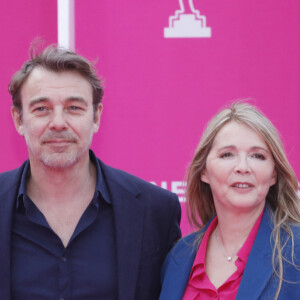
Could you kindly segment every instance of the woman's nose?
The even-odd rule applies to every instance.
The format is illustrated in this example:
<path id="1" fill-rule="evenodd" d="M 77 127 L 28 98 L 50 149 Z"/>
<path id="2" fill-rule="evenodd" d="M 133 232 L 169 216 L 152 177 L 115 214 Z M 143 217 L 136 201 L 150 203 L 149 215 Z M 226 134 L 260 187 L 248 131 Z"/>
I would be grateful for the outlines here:
<path id="1" fill-rule="evenodd" d="M 237 163 L 235 167 L 235 172 L 240 173 L 249 173 L 251 170 L 249 163 L 249 162 L 246 156 L 240 156 L 242 157 L 238 157 Z"/>

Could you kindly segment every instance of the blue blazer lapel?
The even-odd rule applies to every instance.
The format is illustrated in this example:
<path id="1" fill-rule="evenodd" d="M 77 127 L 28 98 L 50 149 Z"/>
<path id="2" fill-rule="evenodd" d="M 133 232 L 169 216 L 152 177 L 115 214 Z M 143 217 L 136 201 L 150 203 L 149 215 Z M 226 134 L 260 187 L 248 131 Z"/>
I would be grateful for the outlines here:
<path id="1" fill-rule="evenodd" d="M 254 300 L 259 299 L 262 293 L 266 287 L 270 280 L 273 274 L 272 257 L 272 247 L 270 239 L 273 227 L 271 213 L 270 209 L 267 204 L 265 210 L 262 220 L 255 240 L 248 258 L 247 262 L 237 295 L 236 300 Z"/>
<path id="2" fill-rule="evenodd" d="M 11 276 L 10 263 L 11 259 L 10 255 L 11 251 L 11 231 L 13 212 L 21 175 L 23 168 L 24 164 L 22 167 L 16 170 L 1 174 L 0 181 L 0 247 L 0 266 L 1 270 L 0 275 L 0 299 L 6 300 L 10 300 L 10 289 L 11 291 L 10 282 Z"/>
<path id="3" fill-rule="evenodd" d="M 162 269 L 163 287 L 160 296 L 159 300 L 181 300 L 183 296 L 190 274 L 198 248 L 196 243 L 194 243 L 195 239 L 199 233 L 194 233 L 190 235 L 185 237 L 176 244 L 176 246 L 172 249 L 167 258 Z"/>
<path id="4" fill-rule="evenodd" d="M 134 295 L 136 290 L 142 245 L 143 234 L 144 204 L 138 198 L 140 192 L 137 186 L 119 173 L 113 169 L 101 163 L 101 167 L 105 176 L 112 201 L 115 223 L 116 234 L 117 256 L 118 290 L 118 299 L 123 300 L 134 299 Z"/>

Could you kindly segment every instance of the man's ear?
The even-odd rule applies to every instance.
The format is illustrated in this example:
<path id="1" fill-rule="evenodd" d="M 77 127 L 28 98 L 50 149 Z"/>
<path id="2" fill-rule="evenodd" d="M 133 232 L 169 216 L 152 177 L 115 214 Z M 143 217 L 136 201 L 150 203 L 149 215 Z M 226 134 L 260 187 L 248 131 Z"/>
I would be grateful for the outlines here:
<path id="1" fill-rule="evenodd" d="M 203 169 L 201 173 L 201 181 L 202 181 L 209 184 L 209 180 L 207 176 L 207 172 L 206 169 Z"/>
<path id="2" fill-rule="evenodd" d="M 15 127 L 18 133 L 22 136 L 24 135 L 24 131 L 22 118 L 22 114 L 21 110 L 17 108 L 14 106 L 13 105 L 11 109 L 11 113 L 14 123 Z"/>
<path id="3" fill-rule="evenodd" d="M 101 103 L 99 103 L 95 111 L 94 112 L 94 133 L 95 133 L 99 130 L 101 117 L 103 108 L 103 104 Z"/>

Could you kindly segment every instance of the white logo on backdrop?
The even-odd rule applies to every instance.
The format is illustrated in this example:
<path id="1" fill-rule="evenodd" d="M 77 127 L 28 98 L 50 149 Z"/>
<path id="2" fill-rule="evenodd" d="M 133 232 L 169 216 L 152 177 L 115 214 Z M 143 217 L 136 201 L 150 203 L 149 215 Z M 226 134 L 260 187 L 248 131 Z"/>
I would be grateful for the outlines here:
<path id="1" fill-rule="evenodd" d="M 206 17 L 203 15 L 201 16 L 199 11 L 195 9 L 193 4 L 193 0 L 179 0 L 180 10 L 176 10 L 174 16 L 169 16 L 169 27 L 164 28 L 164 37 L 167 38 L 211 38 L 211 28 L 206 26 Z"/>
<path id="2" fill-rule="evenodd" d="M 159 186 L 172 192 L 177 194 L 180 202 L 185 202 L 186 200 L 185 196 L 186 182 L 182 181 L 163 181 L 159 182 L 149 181 L 153 184 Z"/>

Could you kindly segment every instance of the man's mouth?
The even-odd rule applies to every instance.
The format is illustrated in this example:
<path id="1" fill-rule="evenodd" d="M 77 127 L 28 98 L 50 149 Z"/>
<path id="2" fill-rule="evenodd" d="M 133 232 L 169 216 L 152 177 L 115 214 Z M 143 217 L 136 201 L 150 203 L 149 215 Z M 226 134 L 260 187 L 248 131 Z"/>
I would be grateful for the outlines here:
<path id="1" fill-rule="evenodd" d="M 43 143 L 45 144 L 49 143 L 58 144 L 67 143 L 71 143 L 75 142 L 73 140 L 57 139 L 52 139 L 50 140 L 44 140 Z"/>

